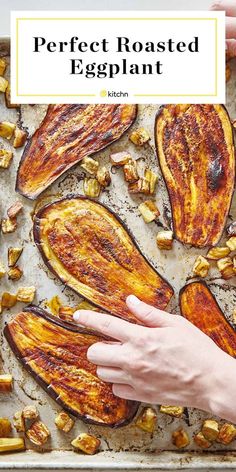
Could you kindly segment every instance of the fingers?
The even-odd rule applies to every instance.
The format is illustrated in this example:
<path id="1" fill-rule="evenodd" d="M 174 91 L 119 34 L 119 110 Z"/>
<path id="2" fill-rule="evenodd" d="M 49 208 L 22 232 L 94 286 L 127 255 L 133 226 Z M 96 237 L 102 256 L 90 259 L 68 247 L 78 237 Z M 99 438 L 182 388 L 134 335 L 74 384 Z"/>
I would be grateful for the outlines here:
<path id="1" fill-rule="evenodd" d="M 105 343 L 100 342 L 94 344 L 90 346 L 87 352 L 87 357 L 90 362 L 99 366 L 117 367 L 121 367 L 124 361 L 123 356 L 122 350 L 122 346 L 115 344 L 110 345 Z"/>
<path id="2" fill-rule="evenodd" d="M 226 35 L 227 39 L 236 39 L 236 1 L 234 0 L 220 0 L 213 3 L 210 9 L 215 11 L 220 10 L 224 10 L 226 13 Z"/>
<path id="3" fill-rule="evenodd" d="M 100 379 L 106 382 L 122 384 L 129 384 L 131 383 L 131 379 L 128 373 L 124 372 L 122 369 L 118 368 L 98 367 L 97 370 L 97 374 Z"/>
<path id="4" fill-rule="evenodd" d="M 127 341 L 132 335 L 134 328 L 134 325 L 125 321 L 110 315 L 99 313 L 94 313 L 94 311 L 84 310 L 79 310 L 74 313 L 73 317 L 76 322 L 83 325 L 94 329 L 106 335 L 118 340 L 123 341 Z M 140 329 L 137 325 L 135 329 Z"/>
<path id="5" fill-rule="evenodd" d="M 118 384 L 114 384 L 112 387 L 113 392 L 116 396 L 121 398 L 126 399 L 137 401 L 139 401 L 139 400 L 134 388 L 128 385 Z"/>
<path id="6" fill-rule="evenodd" d="M 221 0 L 213 2 L 213 3 L 210 8 L 212 10 L 217 11 L 222 10 L 220 11 L 225 11 L 227 16 L 236 16 L 236 4 L 235 0 L 226 0 L 220 1 Z"/>
<path id="7" fill-rule="evenodd" d="M 236 39 L 236 18 L 231 17 L 227 17 L 226 20 L 226 38 L 229 39 Z"/>
<path id="8" fill-rule="evenodd" d="M 134 295 L 131 295 L 126 298 L 126 303 L 129 309 L 145 326 L 150 327 L 165 327 L 170 326 L 171 318 L 172 315 L 170 315 L 147 304 L 141 301 Z"/>
<path id="9" fill-rule="evenodd" d="M 236 57 L 236 39 L 230 39 L 232 40 L 227 40 L 227 55 L 229 58 Z"/>

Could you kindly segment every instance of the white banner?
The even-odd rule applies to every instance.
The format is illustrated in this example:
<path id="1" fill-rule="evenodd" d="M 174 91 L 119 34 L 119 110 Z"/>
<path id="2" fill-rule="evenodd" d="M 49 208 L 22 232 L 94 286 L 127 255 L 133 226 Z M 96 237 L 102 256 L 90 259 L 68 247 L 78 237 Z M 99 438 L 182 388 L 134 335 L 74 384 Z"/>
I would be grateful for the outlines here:
<path id="1" fill-rule="evenodd" d="M 74 11 L 13 11 L 11 15 L 11 85 L 12 101 L 16 103 L 225 103 L 225 16 L 223 12 L 141 11 L 112 11 L 108 12 Z"/>

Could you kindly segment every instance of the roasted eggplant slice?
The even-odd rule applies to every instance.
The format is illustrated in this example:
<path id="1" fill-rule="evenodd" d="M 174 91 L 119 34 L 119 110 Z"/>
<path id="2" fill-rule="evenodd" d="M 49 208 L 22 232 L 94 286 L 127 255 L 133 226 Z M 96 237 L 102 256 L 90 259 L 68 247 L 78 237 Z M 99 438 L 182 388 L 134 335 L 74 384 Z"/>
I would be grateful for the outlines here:
<path id="1" fill-rule="evenodd" d="M 130 422 L 137 411 L 138 403 L 124 400 L 113 395 L 111 384 L 101 381 L 96 374 L 96 366 L 89 362 L 86 355 L 88 347 L 99 341 L 109 340 L 100 334 L 89 332 L 88 330 L 70 325 L 36 307 L 30 306 L 14 317 L 4 328 L 4 334 L 13 352 L 26 369 L 54 400 L 70 413 L 89 423 L 118 427 Z"/>
<path id="2" fill-rule="evenodd" d="M 219 241 L 225 225 L 230 206 L 234 188 L 235 176 L 235 153 L 232 126 L 226 109 L 221 105 L 167 105 L 161 108 L 156 118 L 155 130 L 156 148 L 160 165 L 166 184 L 169 195 L 172 210 L 173 228 L 177 239 L 183 243 L 192 245 L 196 247 L 214 246 Z"/>
<path id="3" fill-rule="evenodd" d="M 47 266 L 66 285 L 101 309 L 120 317 L 133 321 L 137 321 L 127 308 L 125 301 L 128 294 L 134 294 L 147 303 L 161 309 L 166 307 L 173 293 L 173 289 L 154 269 L 141 253 L 135 242 L 121 222 L 109 209 L 102 204 L 80 196 L 73 196 L 51 203 L 39 210 L 34 219 L 34 238 Z"/>
<path id="4" fill-rule="evenodd" d="M 66 105 L 50 105 L 43 121 L 26 146 L 19 166 L 16 185 L 16 190 L 27 198 L 34 199 L 67 170 L 85 157 L 93 154 L 101 150 L 122 136 L 125 131 L 129 128 L 136 118 L 137 109 L 136 105 L 110 105 L 106 104 L 96 105 Z"/>
<path id="5" fill-rule="evenodd" d="M 181 289 L 180 294 L 180 307 L 182 315 L 212 339 L 219 347 L 230 355 L 234 357 L 236 356 L 236 332 L 227 320 L 219 306 L 215 298 L 208 287 L 204 282 L 192 282 Z"/>

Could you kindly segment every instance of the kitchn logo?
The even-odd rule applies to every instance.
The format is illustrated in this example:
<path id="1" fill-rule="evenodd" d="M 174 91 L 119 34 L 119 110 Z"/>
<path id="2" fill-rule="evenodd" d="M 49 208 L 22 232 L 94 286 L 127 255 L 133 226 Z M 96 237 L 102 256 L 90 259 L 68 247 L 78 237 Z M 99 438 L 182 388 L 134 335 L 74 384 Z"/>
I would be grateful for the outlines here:
<path id="1" fill-rule="evenodd" d="M 124 97 L 128 97 L 129 95 L 129 93 L 128 92 L 116 91 L 105 90 L 101 90 L 100 95 L 102 97 L 115 98 Z"/>

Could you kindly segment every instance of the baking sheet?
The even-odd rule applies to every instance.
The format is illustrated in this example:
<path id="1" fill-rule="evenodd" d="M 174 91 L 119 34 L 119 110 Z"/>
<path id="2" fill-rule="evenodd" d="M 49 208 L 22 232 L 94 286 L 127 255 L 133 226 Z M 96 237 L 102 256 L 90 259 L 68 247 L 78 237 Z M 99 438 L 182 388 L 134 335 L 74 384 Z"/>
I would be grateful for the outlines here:
<path id="1" fill-rule="evenodd" d="M 9 395 L 0 395 L 0 416 L 12 417 L 15 411 L 32 402 L 38 407 L 42 421 L 45 421 L 51 432 L 51 439 L 46 445 L 43 451 L 55 451 L 40 455 L 37 448 L 30 452 L 0 457 L 0 468 L 25 467 L 26 463 L 33 467 L 48 467 L 46 457 L 57 468 L 76 467 L 86 468 L 102 467 L 111 469 L 123 464 L 122 469 L 165 468 L 187 467 L 190 461 L 191 467 L 222 466 L 220 451 L 230 450 L 234 454 L 235 443 L 226 447 L 219 444 L 213 445 L 209 454 L 203 453 L 193 442 L 184 450 L 188 453 L 176 452 L 171 442 L 171 432 L 183 426 L 191 437 L 200 429 L 201 422 L 210 415 L 199 411 L 188 409 L 188 416 L 178 419 L 158 413 L 158 423 L 155 433 L 151 435 L 141 431 L 133 424 L 117 430 L 112 430 L 106 427 L 87 425 L 78 420 L 71 433 L 65 435 L 57 430 L 54 424 L 55 414 L 61 409 L 36 383 L 17 362 L 1 333 L 1 367 L 6 372 L 12 373 L 14 380 L 14 391 Z M 65 288 L 46 268 L 35 246 L 32 236 L 32 215 L 36 204 L 16 194 L 14 190 L 16 172 L 23 149 L 14 150 L 14 159 L 10 169 L 0 172 L 0 215 L 4 216 L 7 208 L 17 199 L 23 201 L 24 211 L 18 219 L 18 230 L 10 235 L 1 235 L 1 258 L 7 267 L 7 247 L 21 244 L 25 247 L 19 263 L 25 273 L 19 282 L 8 281 L 6 276 L 0 280 L 0 291 L 16 292 L 18 286 L 36 285 L 37 295 L 35 302 L 44 307 L 47 300 L 57 294 L 65 305 L 76 305 L 81 299 L 70 290 Z M 157 269 L 171 283 L 175 290 L 175 296 L 168 307 L 171 311 L 178 312 L 178 291 L 192 276 L 192 269 L 195 258 L 206 251 L 186 247 L 175 241 L 173 251 L 158 251 L 155 240 L 157 231 L 162 228 L 159 223 L 145 224 L 138 211 L 138 204 L 146 197 L 129 195 L 123 177 L 123 169 L 114 169 L 112 173 L 112 183 L 110 188 L 102 193 L 99 200 L 107 205 L 118 214 L 131 230 L 142 251 Z M 170 207 L 166 190 L 155 155 L 153 135 L 154 119 L 158 107 L 153 105 L 140 106 L 137 120 L 133 128 L 143 126 L 148 129 L 152 138 L 149 144 L 138 150 L 128 139 L 128 134 L 95 156 L 100 162 L 110 168 L 109 153 L 127 150 L 138 160 L 141 171 L 145 163 L 158 173 L 159 179 L 156 201 L 161 213 L 160 223 L 164 227 L 170 227 L 171 221 Z M 47 106 L 22 106 L 20 111 L 5 108 L 4 95 L 0 93 L 0 121 L 8 120 L 21 125 L 31 134 L 38 126 L 46 111 Z M 84 172 L 78 164 L 74 169 L 68 171 L 38 199 L 37 205 L 65 196 L 69 193 L 83 193 L 82 186 Z M 216 270 L 211 269 L 207 280 L 225 314 L 232 320 L 233 309 L 236 305 L 235 281 L 221 281 Z M 71 453 L 70 441 L 76 434 L 87 431 L 102 439 L 102 452 L 93 459 Z M 236 63 L 231 63 L 233 74 L 228 84 L 227 107 L 232 119 L 236 119 Z M 23 304 L 19 303 L 10 311 L 5 311 L 1 318 L 1 332 L 3 326 L 13 315 L 23 308 Z M 0 55 L 6 55 L 9 48 L 8 40 L 1 39 L 0 44 Z M 235 196 L 228 220 L 236 219 Z M 0 140 L 0 145 L 12 149 L 11 145 L 5 140 Z M 225 457 L 226 463 L 232 466 L 233 455 Z M 218 451 L 215 456 L 210 456 L 214 451 Z M 31 443 L 26 445 L 32 448 Z"/>

